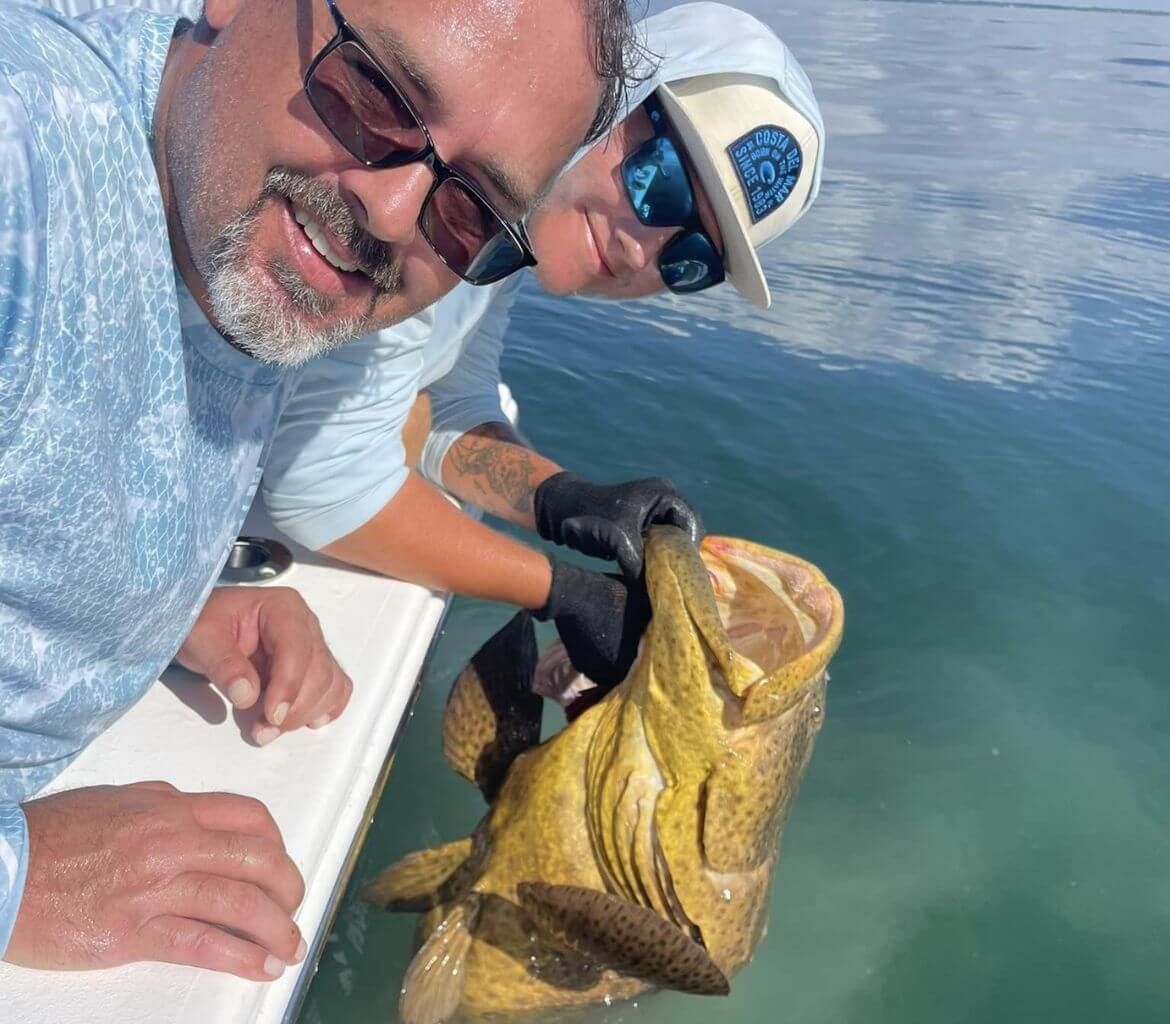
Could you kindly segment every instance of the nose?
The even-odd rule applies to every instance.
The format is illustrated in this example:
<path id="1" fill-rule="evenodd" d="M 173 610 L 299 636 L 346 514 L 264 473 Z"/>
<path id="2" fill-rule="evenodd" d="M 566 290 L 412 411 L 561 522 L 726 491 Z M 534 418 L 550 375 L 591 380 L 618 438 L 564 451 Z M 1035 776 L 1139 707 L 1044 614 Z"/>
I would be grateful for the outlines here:
<path id="1" fill-rule="evenodd" d="M 358 224 L 371 235 L 384 242 L 405 247 L 414 241 L 422 208 L 434 180 L 432 172 L 427 164 L 419 162 L 388 169 L 352 168 L 340 173 L 338 186 L 342 196 L 349 205 Z"/>
<path id="2" fill-rule="evenodd" d="M 649 264 L 656 259 L 667 239 L 676 232 L 677 228 L 657 228 L 644 225 L 634 217 L 615 225 L 614 238 L 620 248 L 621 262 L 629 271 L 632 276 L 640 272 Z"/>

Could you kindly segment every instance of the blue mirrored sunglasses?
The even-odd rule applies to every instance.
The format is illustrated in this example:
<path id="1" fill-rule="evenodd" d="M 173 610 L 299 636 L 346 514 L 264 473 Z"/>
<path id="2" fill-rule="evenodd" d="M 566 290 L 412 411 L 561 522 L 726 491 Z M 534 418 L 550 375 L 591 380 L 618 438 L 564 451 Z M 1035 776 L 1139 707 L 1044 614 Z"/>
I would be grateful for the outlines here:
<path id="1" fill-rule="evenodd" d="M 691 293 L 714 286 L 725 279 L 724 262 L 714 243 L 704 229 L 698 213 L 691 182 L 678 149 L 668 133 L 669 122 L 659 101 L 652 94 L 643 104 L 655 132 L 653 137 L 625 158 L 622 163 L 622 180 L 636 215 L 642 224 L 652 227 L 680 226 L 681 230 L 664 245 L 658 260 L 659 269 L 666 288 L 678 293 Z"/>

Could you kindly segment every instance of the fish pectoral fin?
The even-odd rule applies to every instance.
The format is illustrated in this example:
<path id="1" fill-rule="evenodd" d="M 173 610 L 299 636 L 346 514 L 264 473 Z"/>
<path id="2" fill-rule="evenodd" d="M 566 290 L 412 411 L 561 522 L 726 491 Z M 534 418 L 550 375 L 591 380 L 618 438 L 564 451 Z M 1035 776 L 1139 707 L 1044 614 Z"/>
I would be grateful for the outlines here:
<path id="1" fill-rule="evenodd" d="M 521 611 L 479 649 L 452 686 L 444 712 L 442 728 L 444 756 L 453 769 L 478 786 L 487 801 L 493 800 L 516 757 L 540 741 L 543 701 L 532 690 L 537 660 L 535 631 L 530 613 Z"/>
<path id="2" fill-rule="evenodd" d="M 467 864 L 473 852 L 473 838 L 469 836 L 437 847 L 411 853 L 384 870 L 368 885 L 361 890 L 362 900 L 380 905 L 389 910 L 419 912 L 429 909 L 440 901 L 440 891 Z"/>
<path id="3" fill-rule="evenodd" d="M 657 986 L 695 994 L 728 995 L 730 982 L 703 946 L 679 928 L 645 907 L 602 891 L 574 886 L 527 882 L 516 887 L 520 904 L 538 926 L 564 945 L 609 967 Z"/>
<path id="4" fill-rule="evenodd" d="M 399 1007 L 399 1017 L 402 1024 L 443 1024 L 454 1016 L 462 999 L 465 982 L 465 962 L 472 943 L 472 930 L 479 911 L 479 901 L 470 899 L 459 903 L 428 938 L 412 959 L 405 976 Z"/>

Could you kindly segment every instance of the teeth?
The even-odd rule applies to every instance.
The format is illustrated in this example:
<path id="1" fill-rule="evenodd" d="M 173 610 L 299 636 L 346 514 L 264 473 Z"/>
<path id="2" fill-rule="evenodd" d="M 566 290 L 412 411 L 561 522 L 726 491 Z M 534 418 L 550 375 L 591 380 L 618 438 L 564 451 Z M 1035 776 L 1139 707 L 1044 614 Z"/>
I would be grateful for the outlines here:
<path id="1" fill-rule="evenodd" d="M 330 247 L 320 227 L 313 221 L 299 208 L 294 205 L 293 211 L 295 219 L 302 227 L 316 250 L 334 267 L 344 272 L 354 272 L 358 265 L 345 262 Z"/>

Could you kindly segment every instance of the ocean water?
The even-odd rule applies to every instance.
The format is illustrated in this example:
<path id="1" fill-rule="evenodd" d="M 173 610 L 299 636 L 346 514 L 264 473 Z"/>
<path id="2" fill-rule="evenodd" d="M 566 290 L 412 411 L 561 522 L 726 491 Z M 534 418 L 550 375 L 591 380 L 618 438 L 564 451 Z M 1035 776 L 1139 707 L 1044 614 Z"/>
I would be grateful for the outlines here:
<path id="1" fill-rule="evenodd" d="M 765 942 L 722 1001 L 666 993 L 595 1013 L 594 1021 L 635 1024 L 779 1021 L 801 1024 L 1170 1020 L 1170 44 L 1170 4 L 1143 10 L 1036 4 L 753 0 L 745 5 L 782 33 L 812 75 L 831 133 L 821 201 L 765 258 L 777 304 L 764 315 L 717 291 L 687 302 L 665 299 L 619 306 L 548 300 L 531 287 L 519 305 L 504 366 L 530 437 L 565 465 L 604 480 L 665 472 L 696 502 L 712 529 L 798 552 L 822 566 L 845 596 L 847 637 L 834 663 L 826 723 L 786 833 Z M 304 1024 L 392 1021 L 415 922 L 362 905 L 351 893 L 400 854 L 469 832 L 483 811 L 479 795 L 442 763 L 437 727 L 448 686 L 468 657 L 510 614 L 504 607 L 458 600 L 430 665 L 422 695 L 302 1016 Z"/>

